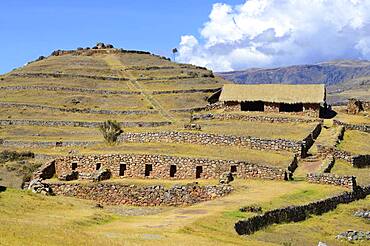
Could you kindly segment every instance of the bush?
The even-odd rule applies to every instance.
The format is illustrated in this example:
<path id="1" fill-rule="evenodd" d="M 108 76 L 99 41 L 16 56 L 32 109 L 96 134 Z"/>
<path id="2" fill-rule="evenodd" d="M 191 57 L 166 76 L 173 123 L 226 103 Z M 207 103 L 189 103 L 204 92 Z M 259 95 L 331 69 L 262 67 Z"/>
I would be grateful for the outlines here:
<path id="1" fill-rule="evenodd" d="M 30 158 L 34 158 L 34 153 L 30 152 L 19 152 L 19 153 L 15 151 L 3 150 L 5 151 L 0 152 L 0 163 L 3 163 L 11 161 L 17 161 L 26 159 Z"/>
<path id="2" fill-rule="evenodd" d="M 108 120 L 101 125 L 100 124 L 99 129 L 102 133 L 105 140 L 110 144 L 112 144 L 116 142 L 118 137 L 123 131 L 117 121 Z"/>

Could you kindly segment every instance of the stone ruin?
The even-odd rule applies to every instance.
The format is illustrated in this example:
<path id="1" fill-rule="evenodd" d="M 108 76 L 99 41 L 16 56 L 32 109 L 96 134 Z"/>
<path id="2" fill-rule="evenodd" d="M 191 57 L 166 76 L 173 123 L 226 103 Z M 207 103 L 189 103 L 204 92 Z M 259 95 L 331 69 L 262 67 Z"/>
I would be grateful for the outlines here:
<path id="1" fill-rule="evenodd" d="M 363 111 L 368 111 L 370 103 L 369 101 L 363 101 L 353 98 L 352 98 L 348 100 L 347 107 L 347 113 L 350 114 L 354 115 L 358 114 Z"/>

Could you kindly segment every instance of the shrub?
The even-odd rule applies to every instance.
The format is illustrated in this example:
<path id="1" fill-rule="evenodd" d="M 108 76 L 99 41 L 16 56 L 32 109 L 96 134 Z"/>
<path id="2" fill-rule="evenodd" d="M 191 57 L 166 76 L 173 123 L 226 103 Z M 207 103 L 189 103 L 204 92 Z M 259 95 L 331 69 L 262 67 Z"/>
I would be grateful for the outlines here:
<path id="1" fill-rule="evenodd" d="M 105 140 L 110 144 L 112 144 L 116 142 L 118 137 L 123 131 L 117 121 L 108 120 L 99 126 L 99 130 L 101 131 Z"/>
<path id="2" fill-rule="evenodd" d="M 26 159 L 30 158 L 34 158 L 34 153 L 30 152 L 19 152 L 19 153 L 15 151 L 3 150 L 5 151 L 0 152 L 0 163 L 3 163 L 11 161 L 17 161 Z"/>

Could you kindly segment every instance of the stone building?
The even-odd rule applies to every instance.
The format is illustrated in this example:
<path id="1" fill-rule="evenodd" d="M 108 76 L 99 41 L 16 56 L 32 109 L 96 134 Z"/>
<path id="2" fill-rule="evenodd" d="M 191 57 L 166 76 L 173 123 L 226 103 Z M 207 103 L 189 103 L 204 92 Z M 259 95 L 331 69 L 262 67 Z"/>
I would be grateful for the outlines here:
<path id="1" fill-rule="evenodd" d="M 324 106 L 326 102 L 326 90 L 324 84 L 304 84 L 300 85 L 280 84 L 269 84 L 247 85 L 225 84 L 223 87 L 219 100 L 228 110 L 245 111 L 283 112 L 288 112 L 319 117 L 321 106 Z"/>
<path id="2" fill-rule="evenodd" d="M 354 115 L 359 113 L 363 111 L 368 111 L 370 106 L 369 107 L 370 103 L 369 101 L 363 101 L 353 98 L 352 98 L 348 100 L 347 107 L 347 112 L 348 114 L 352 114 Z"/>

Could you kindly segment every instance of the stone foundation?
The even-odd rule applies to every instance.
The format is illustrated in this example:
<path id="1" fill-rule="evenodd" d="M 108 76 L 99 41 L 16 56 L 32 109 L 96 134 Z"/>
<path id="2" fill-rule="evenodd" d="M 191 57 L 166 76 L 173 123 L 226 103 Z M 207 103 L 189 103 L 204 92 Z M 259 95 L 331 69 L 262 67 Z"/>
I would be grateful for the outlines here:
<path id="1" fill-rule="evenodd" d="M 274 180 L 285 180 L 287 175 L 285 170 L 270 166 L 251 163 L 243 161 L 225 160 L 218 160 L 199 158 L 175 157 L 177 156 L 134 154 L 113 154 L 109 155 L 73 156 L 60 157 L 55 160 L 56 174 L 58 177 L 75 171 L 79 172 L 79 179 L 87 179 L 96 172 L 97 167 L 110 170 L 113 178 L 123 178 L 127 177 L 134 178 L 177 179 L 218 179 L 224 172 L 231 172 L 239 178 L 256 178 Z"/>
<path id="2" fill-rule="evenodd" d="M 63 182 L 53 183 L 48 182 L 48 184 L 54 194 L 59 195 L 68 196 L 91 200 L 104 204 L 111 205 L 124 205 L 147 206 L 177 206 L 190 205 L 201 202 L 210 200 L 227 195 L 232 191 L 232 187 L 228 185 L 208 186 L 200 186 L 196 184 L 180 185 L 176 185 L 168 189 L 160 185 L 156 186 L 141 186 L 108 182 L 83 184 Z"/>
<path id="3" fill-rule="evenodd" d="M 357 130 L 365 132 L 370 133 L 370 125 L 362 124 L 361 125 L 345 123 L 337 120 L 333 120 L 333 124 L 336 125 L 340 126 L 344 126 L 346 130 Z"/>

